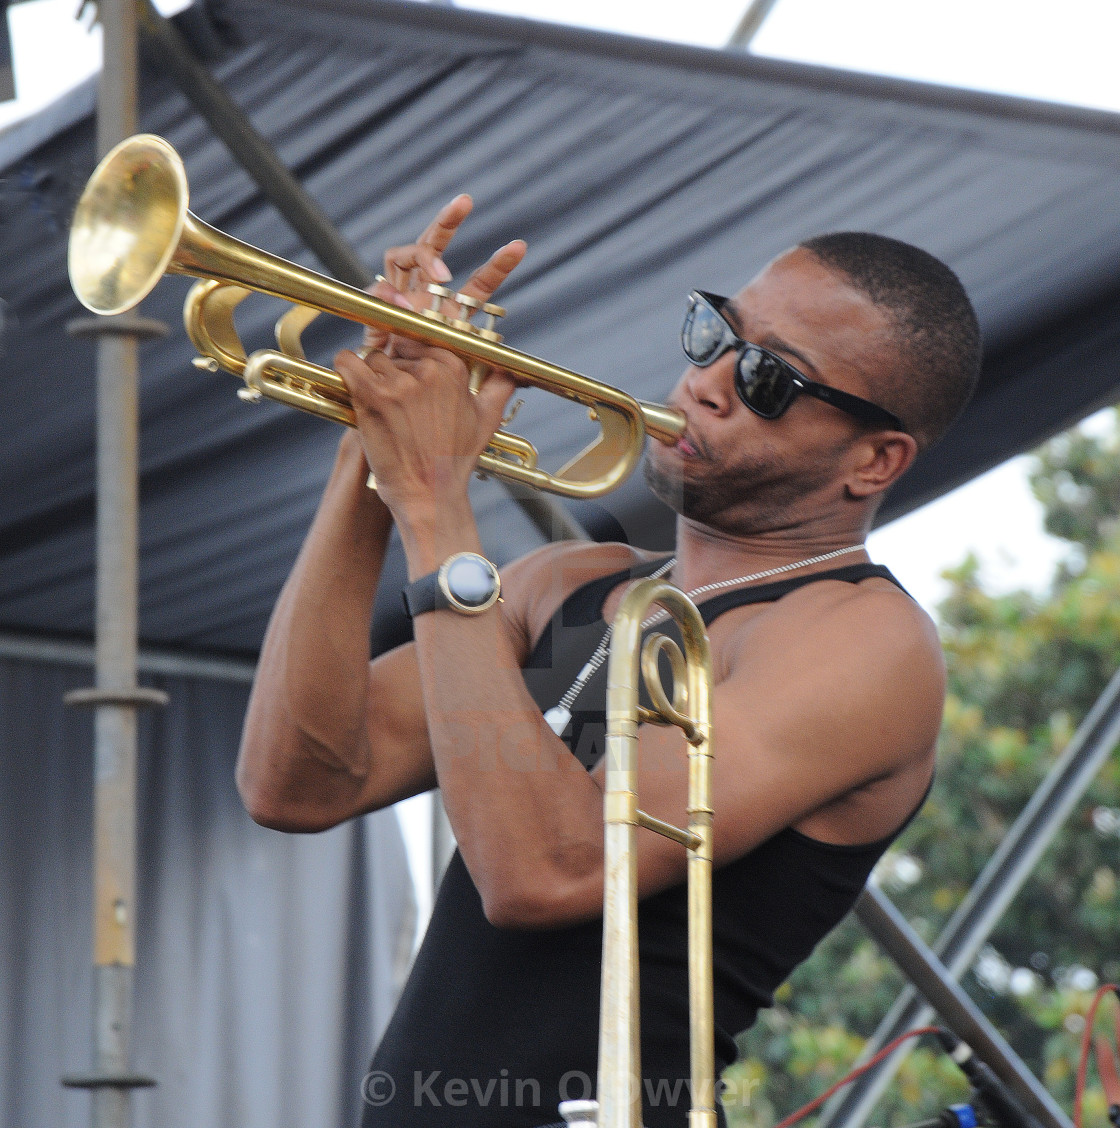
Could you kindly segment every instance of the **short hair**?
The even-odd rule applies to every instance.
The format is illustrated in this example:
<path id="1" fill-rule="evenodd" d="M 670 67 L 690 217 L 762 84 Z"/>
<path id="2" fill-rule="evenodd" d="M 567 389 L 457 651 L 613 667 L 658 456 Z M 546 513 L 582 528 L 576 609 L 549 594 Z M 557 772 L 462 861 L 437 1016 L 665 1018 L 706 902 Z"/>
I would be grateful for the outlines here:
<path id="1" fill-rule="evenodd" d="M 981 341 L 978 319 L 961 281 L 949 267 L 926 251 L 896 239 L 874 233 L 842 232 L 817 235 L 798 244 L 827 266 L 843 274 L 850 283 L 891 315 L 894 322 L 900 367 L 875 400 L 898 416 L 923 449 L 937 440 L 964 409 L 974 390 L 980 373 Z"/>

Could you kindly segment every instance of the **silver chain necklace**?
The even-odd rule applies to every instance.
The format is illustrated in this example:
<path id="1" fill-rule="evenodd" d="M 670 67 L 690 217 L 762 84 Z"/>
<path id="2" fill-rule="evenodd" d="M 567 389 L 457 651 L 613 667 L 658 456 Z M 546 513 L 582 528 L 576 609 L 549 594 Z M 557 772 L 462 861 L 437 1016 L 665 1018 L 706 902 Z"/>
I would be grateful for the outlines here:
<path id="1" fill-rule="evenodd" d="M 608 625 L 600 643 L 557 704 L 544 713 L 545 721 L 556 735 L 562 735 L 571 719 L 571 707 L 583 689 L 608 657 L 612 626 Z M 704 585 L 685 593 L 689 599 L 707 592 L 763 579 L 811 565 L 825 562 L 845 554 L 864 549 L 861 543 L 762 571 Z M 641 623 L 642 632 L 666 618 L 669 613 L 662 608 Z M 673 557 L 649 575 L 650 579 L 660 578 L 671 570 L 677 559 Z"/>

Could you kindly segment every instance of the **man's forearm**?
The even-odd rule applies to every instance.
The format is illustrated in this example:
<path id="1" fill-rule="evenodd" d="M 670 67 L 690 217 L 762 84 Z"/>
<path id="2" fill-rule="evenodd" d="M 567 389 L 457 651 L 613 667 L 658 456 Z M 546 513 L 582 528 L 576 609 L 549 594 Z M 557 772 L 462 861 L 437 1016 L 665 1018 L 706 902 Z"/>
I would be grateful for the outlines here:
<path id="1" fill-rule="evenodd" d="M 519 926 L 553 924 L 550 913 L 569 914 L 571 897 L 601 904 L 602 794 L 594 781 L 546 725 L 527 688 L 507 626 L 497 607 L 475 617 L 444 610 L 419 616 L 413 625 L 431 747 L 443 800 L 461 850 L 492 922 Z M 441 500 L 434 508 L 439 520 L 406 520 L 400 527 L 413 579 L 434 570 L 454 551 L 481 551 L 467 498 Z"/>
<path id="2" fill-rule="evenodd" d="M 276 813 L 294 803 L 314 807 L 344 801 L 347 791 L 358 787 L 369 766 L 365 722 L 367 699 L 370 618 L 392 521 L 389 511 L 365 484 L 367 467 L 355 435 L 346 435 L 311 530 L 274 610 L 265 638 L 246 720 L 238 768 L 238 785 L 251 812 L 263 821 L 274 821 Z"/>

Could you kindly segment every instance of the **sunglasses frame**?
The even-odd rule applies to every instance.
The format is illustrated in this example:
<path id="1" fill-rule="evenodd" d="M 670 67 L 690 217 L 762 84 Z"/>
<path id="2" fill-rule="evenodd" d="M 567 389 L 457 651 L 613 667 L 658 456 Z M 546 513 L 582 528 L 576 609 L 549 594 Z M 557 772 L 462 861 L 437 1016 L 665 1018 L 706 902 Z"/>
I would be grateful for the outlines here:
<path id="1" fill-rule="evenodd" d="M 810 379 L 779 355 L 740 337 L 722 310 L 729 304 L 729 298 L 699 290 L 692 290 L 689 295 L 689 302 L 681 332 L 682 348 L 690 362 L 700 368 L 708 367 L 733 348 L 738 353 L 735 371 L 735 388 L 738 398 L 749 410 L 765 419 L 774 420 L 782 416 L 799 394 L 806 394 L 832 406 L 871 426 L 904 432 L 906 428 L 896 415 L 862 398 Z M 751 350 L 773 360 L 788 377 L 788 389 L 783 396 L 779 407 L 771 413 L 764 412 L 750 403 L 745 394 L 746 379 L 742 371 L 743 360 Z M 725 334 L 709 358 L 701 362 L 690 354 L 685 342 L 691 316 L 698 305 L 703 305 L 719 319 L 725 330 Z"/>

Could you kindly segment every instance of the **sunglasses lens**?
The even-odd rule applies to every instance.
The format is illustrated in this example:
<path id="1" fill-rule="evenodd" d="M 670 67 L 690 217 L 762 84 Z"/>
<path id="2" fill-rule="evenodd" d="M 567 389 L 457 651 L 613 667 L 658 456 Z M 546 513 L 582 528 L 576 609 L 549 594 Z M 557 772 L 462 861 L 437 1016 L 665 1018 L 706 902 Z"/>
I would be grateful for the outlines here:
<path id="1" fill-rule="evenodd" d="M 737 391 L 743 403 L 764 418 L 777 418 L 787 407 L 792 397 L 793 383 L 789 369 L 777 358 L 754 347 L 747 347 L 740 358 L 737 370 Z"/>
<path id="2" fill-rule="evenodd" d="M 728 334 L 728 327 L 715 311 L 705 304 L 694 301 L 687 312 L 682 330 L 682 345 L 685 353 L 689 360 L 698 365 L 702 366 L 711 362 L 719 352 Z"/>

